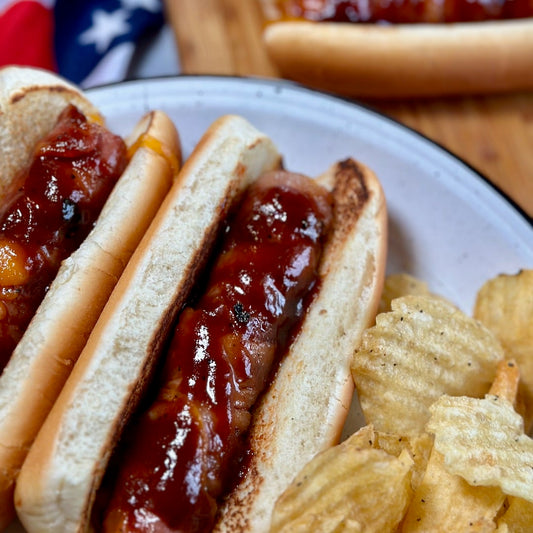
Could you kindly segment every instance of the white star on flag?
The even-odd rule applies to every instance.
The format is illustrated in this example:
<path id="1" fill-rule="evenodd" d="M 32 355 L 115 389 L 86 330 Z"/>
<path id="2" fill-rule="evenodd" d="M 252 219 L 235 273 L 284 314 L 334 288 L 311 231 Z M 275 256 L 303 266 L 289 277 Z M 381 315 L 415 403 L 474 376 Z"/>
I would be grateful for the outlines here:
<path id="1" fill-rule="evenodd" d="M 79 43 L 85 45 L 94 44 L 97 52 L 101 54 L 106 51 L 113 40 L 117 37 L 125 34 L 130 30 L 130 26 L 127 21 L 129 14 L 125 9 L 119 9 L 111 13 L 98 9 L 94 11 L 92 18 L 92 26 L 87 30 L 79 35 Z"/>

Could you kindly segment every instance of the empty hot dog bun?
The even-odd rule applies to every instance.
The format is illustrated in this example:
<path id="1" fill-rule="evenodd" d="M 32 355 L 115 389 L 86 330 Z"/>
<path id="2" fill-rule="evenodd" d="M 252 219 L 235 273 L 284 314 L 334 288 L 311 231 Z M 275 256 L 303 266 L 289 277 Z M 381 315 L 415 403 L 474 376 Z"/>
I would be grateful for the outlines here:
<path id="1" fill-rule="evenodd" d="M 172 323 L 187 300 L 211 250 L 222 223 L 245 188 L 268 171 L 279 167 L 281 157 L 270 139 L 240 117 L 226 115 L 212 125 L 182 169 L 178 179 L 118 283 L 68 381 L 32 447 L 18 479 L 15 497 L 18 516 L 28 531 L 83 531 L 88 529 L 95 497 L 117 442 L 146 389 Z M 332 191 L 333 207 L 332 223 L 319 266 L 319 282 L 290 349 L 282 359 L 252 419 L 250 442 L 253 460 L 240 486 L 225 498 L 216 529 L 269 530 L 269 509 L 308 458 L 337 440 L 351 401 L 354 387 L 348 364 L 362 331 L 374 318 L 383 281 L 386 249 L 386 208 L 382 190 L 372 171 L 350 159 L 334 166 L 319 180 Z M 281 448 L 290 433 L 289 449 Z M 293 464 L 285 463 L 289 457 L 296 456 Z M 302 435 L 295 440 L 295 431 Z"/>
<path id="2" fill-rule="evenodd" d="M 267 51 L 283 76 L 307 85 L 351 97 L 380 98 L 413 97 L 495 93 L 533 88 L 533 17 L 523 19 L 456 23 L 398 24 L 292 21 L 287 20 L 273 21 L 264 29 L 264 40 Z"/>
<path id="3" fill-rule="evenodd" d="M 63 262 L 38 309 L 0 376 L 0 528 L 5 527 L 14 516 L 13 497 L 15 479 L 33 440 L 68 376 L 117 280 L 173 182 L 180 160 L 180 149 L 177 131 L 168 116 L 156 110 L 142 118 L 126 141 L 130 160 L 107 200 L 92 230 L 79 248 Z M 53 127 L 60 114 L 68 104 L 73 104 L 92 121 L 103 122 L 98 111 L 79 90 L 53 74 L 28 68 L 8 67 L 0 71 L 0 158 L 3 199 L 9 191 L 13 182 L 29 163 L 36 145 Z"/>

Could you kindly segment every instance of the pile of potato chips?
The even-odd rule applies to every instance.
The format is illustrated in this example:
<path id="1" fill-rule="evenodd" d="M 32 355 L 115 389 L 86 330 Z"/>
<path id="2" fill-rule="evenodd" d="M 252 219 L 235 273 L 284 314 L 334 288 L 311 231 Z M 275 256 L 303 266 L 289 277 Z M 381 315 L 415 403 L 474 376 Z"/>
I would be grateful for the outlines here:
<path id="1" fill-rule="evenodd" d="M 353 359 L 352 372 L 366 425 L 340 444 L 316 456 L 303 470 L 278 500 L 273 513 L 271 532 L 533 532 L 533 439 L 528 436 L 533 422 L 533 269 L 514 275 L 502 275 L 486 283 L 478 293 L 473 319 L 442 298 L 431 294 L 426 285 L 407 275 L 390 276 L 386 281 L 376 325 L 367 330 Z"/>

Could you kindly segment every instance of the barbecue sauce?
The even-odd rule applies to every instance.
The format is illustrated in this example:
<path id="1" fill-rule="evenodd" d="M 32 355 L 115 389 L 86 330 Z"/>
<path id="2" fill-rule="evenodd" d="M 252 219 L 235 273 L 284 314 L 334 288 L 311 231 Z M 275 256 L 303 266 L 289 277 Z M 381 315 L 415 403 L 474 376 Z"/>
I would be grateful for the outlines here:
<path id="1" fill-rule="evenodd" d="M 279 18 L 283 20 L 296 20 L 301 19 L 315 21 L 375 23 L 383 22 L 394 23 L 451 23 L 524 18 L 533 16 L 533 0 L 280 0 L 276 3 L 280 13 Z"/>

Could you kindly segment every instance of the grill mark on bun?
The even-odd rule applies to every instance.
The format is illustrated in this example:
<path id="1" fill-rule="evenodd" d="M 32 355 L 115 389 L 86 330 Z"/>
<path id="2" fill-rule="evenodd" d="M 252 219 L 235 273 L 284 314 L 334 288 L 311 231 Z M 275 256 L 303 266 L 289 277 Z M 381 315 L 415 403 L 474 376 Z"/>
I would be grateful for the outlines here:
<path id="1" fill-rule="evenodd" d="M 29 94 L 33 92 L 42 92 L 42 86 L 30 86 L 24 88 L 19 92 L 14 94 L 10 99 L 10 103 L 13 104 L 17 103 Z M 57 93 L 61 94 L 66 93 L 75 93 L 69 88 L 58 85 L 56 86 L 49 86 L 45 89 L 51 93 Z"/>
<path id="2" fill-rule="evenodd" d="M 364 172 L 356 161 L 352 159 L 347 159 L 338 163 L 336 174 L 336 182 L 333 191 L 336 204 L 336 213 L 340 220 L 349 220 L 351 225 L 355 224 L 358 217 L 364 206 L 369 201 L 370 193 L 366 181 Z"/>

